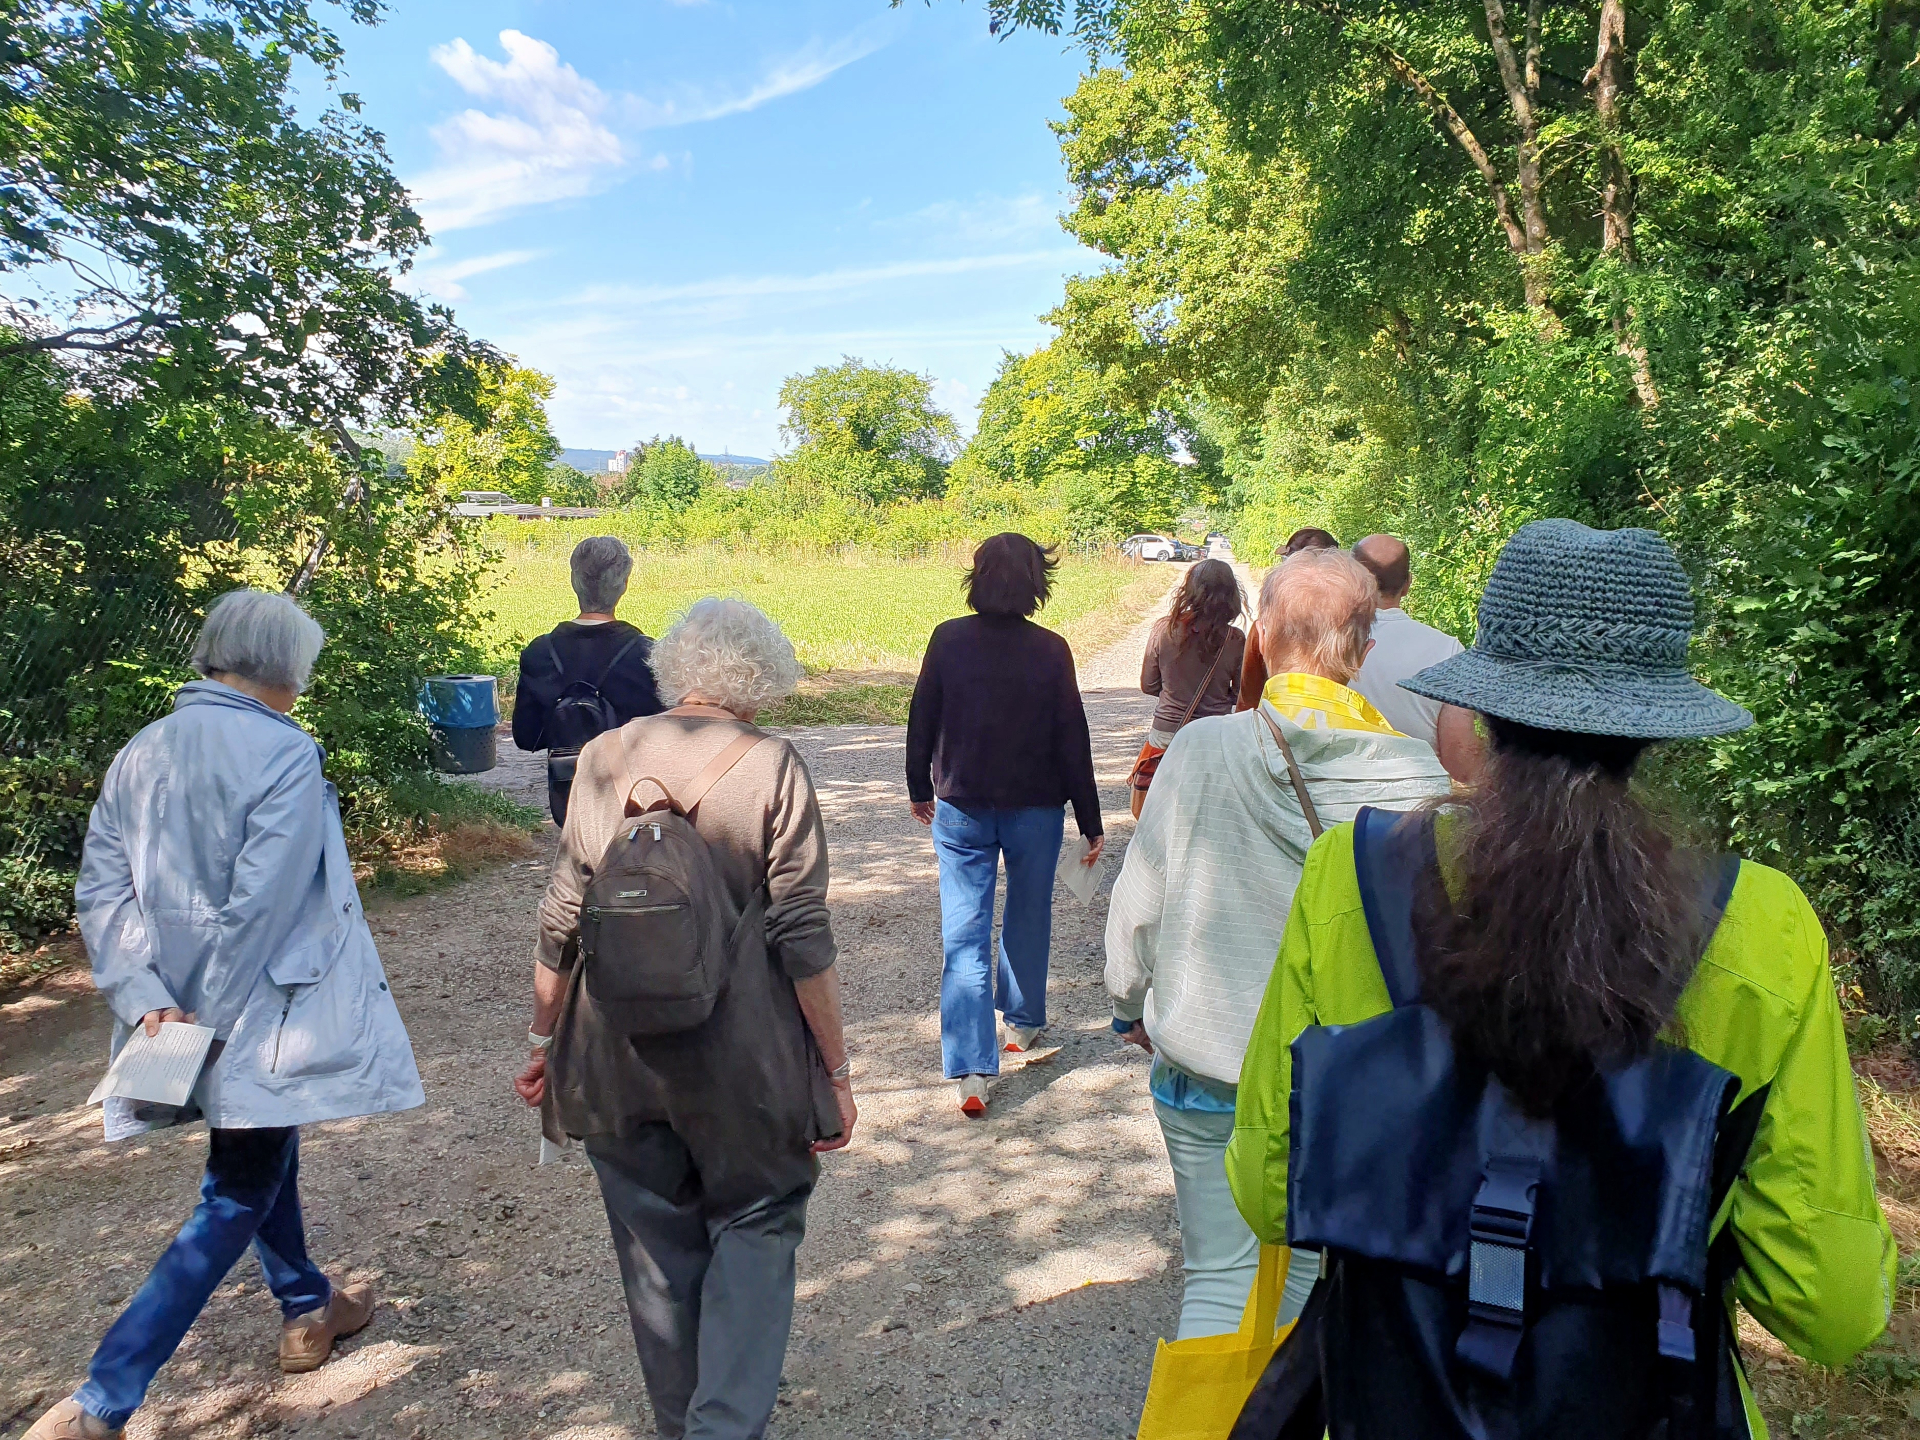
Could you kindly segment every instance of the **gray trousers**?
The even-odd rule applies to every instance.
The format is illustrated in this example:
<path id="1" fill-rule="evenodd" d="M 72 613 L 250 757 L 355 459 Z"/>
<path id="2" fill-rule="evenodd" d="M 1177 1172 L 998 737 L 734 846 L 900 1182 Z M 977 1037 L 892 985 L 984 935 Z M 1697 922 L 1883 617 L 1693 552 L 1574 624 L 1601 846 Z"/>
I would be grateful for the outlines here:
<path id="1" fill-rule="evenodd" d="M 587 1136 L 583 1142 L 600 1184 L 619 1261 L 636 1347 L 660 1437 L 672 1440 L 759 1440 L 774 1408 L 791 1326 L 795 1287 L 795 1254 L 803 1237 L 810 1186 L 724 1214 L 710 1209 L 688 1149 L 667 1125 L 649 1125 L 631 1136 Z"/>

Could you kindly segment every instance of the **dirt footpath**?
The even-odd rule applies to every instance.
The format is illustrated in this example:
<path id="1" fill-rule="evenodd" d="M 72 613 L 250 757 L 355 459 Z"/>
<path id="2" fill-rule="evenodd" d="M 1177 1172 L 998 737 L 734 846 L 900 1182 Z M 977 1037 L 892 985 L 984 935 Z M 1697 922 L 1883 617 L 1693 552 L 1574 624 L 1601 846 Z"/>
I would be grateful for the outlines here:
<path id="1" fill-rule="evenodd" d="M 1054 1062 L 1002 1074 L 985 1121 L 965 1121 L 939 1071 L 937 985 L 941 961 L 935 862 L 926 830 L 911 820 L 904 798 L 902 729 L 834 727 L 788 731 L 809 762 L 826 816 L 860 1123 L 854 1146 L 828 1158 L 810 1210 L 786 1380 L 770 1434 L 782 1437 L 1128 1437 L 1143 1398 L 1156 1336 L 1171 1334 L 1178 1304 L 1178 1252 L 1168 1167 L 1145 1093 L 1146 1058 L 1111 1035 L 1101 978 L 1105 894 L 1131 826 L 1122 783 L 1152 706 L 1138 691 L 1094 689 L 1086 696 L 1113 860 L 1091 913 L 1057 890 L 1050 1002 Z M 373 1280 L 383 1301 L 372 1326 L 318 1373 L 282 1378 L 274 1364 L 277 1312 L 250 1260 L 237 1267 L 158 1381 L 130 1436 L 526 1437 L 602 1440 L 653 1435 L 597 1189 L 582 1157 L 536 1168 L 536 1123 L 508 1089 L 524 1051 L 533 915 L 546 867 L 537 861 L 375 911 L 372 922 L 425 1078 L 428 1105 L 405 1115 L 314 1126 L 304 1131 L 301 1185 L 313 1254 L 334 1275 Z M 42 1406 L 76 1385 L 93 1344 L 191 1208 L 206 1145 L 204 1128 L 109 1148 L 98 1143 L 98 1113 L 81 1105 L 105 1059 L 108 1017 L 82 973 L 69 973 L 0 1006 L 0 1436 L 19 1435 Z M 1084 667 L 1088 679 L 1131 684 L 1139 661 L 1118 647 Z"/>

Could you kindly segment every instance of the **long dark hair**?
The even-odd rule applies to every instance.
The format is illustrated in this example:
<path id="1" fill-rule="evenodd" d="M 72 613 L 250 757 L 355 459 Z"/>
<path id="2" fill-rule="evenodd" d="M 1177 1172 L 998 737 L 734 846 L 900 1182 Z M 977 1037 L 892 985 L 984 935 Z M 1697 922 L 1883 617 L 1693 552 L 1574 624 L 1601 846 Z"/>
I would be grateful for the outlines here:
<path id="1" fill-rule="evenodd" d="M 1230 565 L 1218 559 L 1207 559 L 1196 564 L 1188 573 L 1174 597 L 1169 614 L 1169 635 L 1182 650 L 1197 643 L 1200 653 L 1211 656 L 1224 644 L 1229 628 L 1245 609 L 1245 601 L 1237 579 Z"/>
<path id="2" fill-rule="evenodd" d="M 1529 1112 L 1543 1113 L 1599 1064 L 1644 1053 L 1668 1023 L 1706 942 L 1703 906 L 1704 855 L 1681 847 L 1630 787 L 1632 771 L 1647 741 L 1546 731 L 1489 718 L 1494 740 L 1486 777 L 1468 804 L 1459 856 L 1457 896 L 1431 876 L 1415 916 L 1423 999 L 1447 1021 L 1462 1056 L 1488 1066 Z"/>
<path id="3" fill-rule="evenodd" d="M 1014 532 L 1004 532 L 984 540 L 974 553 L 971 567 L 965 572 L 963 583 L 969 608 L 983 615 L 1030 617 L 1050 597 L 1053 574 L 1059 563 L 1057 547 L 1043 547 L 1027 536 Z"/>

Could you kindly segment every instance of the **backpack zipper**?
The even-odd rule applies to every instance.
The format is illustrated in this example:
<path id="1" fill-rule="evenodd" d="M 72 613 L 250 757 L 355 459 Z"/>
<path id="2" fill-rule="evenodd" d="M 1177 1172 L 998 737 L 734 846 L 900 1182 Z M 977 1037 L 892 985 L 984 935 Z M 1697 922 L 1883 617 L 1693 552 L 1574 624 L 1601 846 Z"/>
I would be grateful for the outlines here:
<path id="1" fill-rule="evenodd" d="M 654 904 L 644 906 L 598 905 L 585 907 L 585 915 L 590 919 L 597 919 L 604 915 L 637 915 L 670 911 L 686 908 L 683 904 Z"/>

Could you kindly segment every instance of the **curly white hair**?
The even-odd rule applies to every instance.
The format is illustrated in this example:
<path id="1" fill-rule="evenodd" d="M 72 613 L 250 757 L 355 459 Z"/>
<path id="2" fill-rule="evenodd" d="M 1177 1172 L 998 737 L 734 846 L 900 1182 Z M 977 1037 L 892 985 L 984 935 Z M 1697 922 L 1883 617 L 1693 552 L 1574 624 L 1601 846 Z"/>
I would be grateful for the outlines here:
<path id="1" fill-rule="evenodd" d="M 755 712 L 794 692 L 803 674 L 790 641 L 771 618 L 752 604 L 738 599 L 709 597 L 699 600 L 675 620 L 653 648 L 651 663 L 662 699 L 676 705 L 693 692 L 737 713 Z"/>

